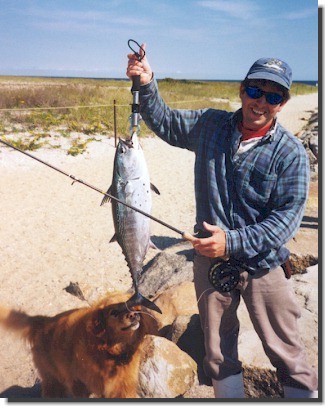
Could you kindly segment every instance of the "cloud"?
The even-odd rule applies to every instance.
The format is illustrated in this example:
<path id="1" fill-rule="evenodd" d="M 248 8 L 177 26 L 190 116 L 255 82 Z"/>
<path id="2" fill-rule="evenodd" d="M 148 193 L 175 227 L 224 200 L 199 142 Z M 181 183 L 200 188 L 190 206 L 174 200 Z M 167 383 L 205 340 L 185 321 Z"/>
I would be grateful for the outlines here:
<path id="1" fill-rule="evenodd" d="M 305 19 L 311 17 L 316 17 L 317 19 L 317 8 L 308 8 L 310 9 L 305 9 L 291 12 L 284 16 L 285 19 L 288 20 L 298 20 Z"/>
<path id="2" fill-rule="evenodd" d="M 258 6 L 254 3 L 249 1 L 233 0 L 202 0 L 197 3 L 200 7 L 208 8 L 215 11 L 222 12 L 231 17 L 242 19 L 246 19 L 251 17 L 251 15 L 258 11 Z"/>
<path id="3" fill-rule="evenodd" d="M 117 12 L 102 12 L 90 10 L 86 11 L 64 10 L 57 9 L 49 11 L 36 8 L 29 10 L 24 14 L 31 18 L 28 20 L 30 24 L 43 30 L 54 31 L 68 31 L 83 32 L 87 30 L 111 31 L 115 27 L 130 27 L 134 22 L 134 18 L 130 16 L 124 15 L 120 16 Z M 136 21 L 138 27 L 148 27 L 152 26 L 151 21 L 145 18 L 138 17 Z"/>

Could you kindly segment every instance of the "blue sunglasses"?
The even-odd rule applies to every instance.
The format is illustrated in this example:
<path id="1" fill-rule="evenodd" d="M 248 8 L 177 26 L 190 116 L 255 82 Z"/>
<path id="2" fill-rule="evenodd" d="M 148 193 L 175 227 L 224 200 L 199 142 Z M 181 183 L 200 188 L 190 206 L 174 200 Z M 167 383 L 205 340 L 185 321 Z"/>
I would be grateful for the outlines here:
<path id="1" fill-rule="evenodd" d="M 266 100 L 269 104 L 273 105 L 277 105 L 279 104 L 284 100 L 283 96 L 277 93 L 270 92 L 266 92 L 257 87 L 250 86 L 246 86 L 245 89 L 246 94 L 252 99 L 256 99 L 261 98 L 264 94 L 266 99 Z"/>

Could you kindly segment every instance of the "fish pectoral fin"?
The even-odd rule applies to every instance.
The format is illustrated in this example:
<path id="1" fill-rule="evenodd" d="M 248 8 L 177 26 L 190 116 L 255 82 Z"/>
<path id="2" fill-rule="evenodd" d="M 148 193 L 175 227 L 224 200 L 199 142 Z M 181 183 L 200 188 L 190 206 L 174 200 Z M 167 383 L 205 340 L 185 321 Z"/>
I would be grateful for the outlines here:
<path id="1" fill-rule="evenodd" d="M 101 206 L 111 201 L 111 198 L 109 196 L 105 195 L 104 198 L 103 198 L 100 206 Z M 111 186 L 110 186 L 106 193 L 109 194 L 111 194 Z"/>
<path id="2" fill-rule="evenodd" d="M 151 239 L 149 241 L 149 248 L 158 249 L 159 251 L 159 248 L 155 245 Z"/>
<path id="3" fill-rule="evenodd" d="M 118 235 L 114 234 L 110 241 L 108 242 L 110 243 L 118 241 L 117 240 L 117 236 Z"/>
<path id="4" fill-rule="evenodd" d="M 151 183 L 150 182 L 150 187 L 152 191 L 159 195 L 160 195 L 160 192 L 156 186 Z"/>

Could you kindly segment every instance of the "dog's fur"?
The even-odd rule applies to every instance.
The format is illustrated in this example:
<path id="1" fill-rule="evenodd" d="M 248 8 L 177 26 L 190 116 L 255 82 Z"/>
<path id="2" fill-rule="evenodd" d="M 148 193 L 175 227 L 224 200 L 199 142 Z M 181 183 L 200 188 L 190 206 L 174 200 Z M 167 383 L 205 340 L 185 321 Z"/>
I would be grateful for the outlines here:
<path id="1" fill-rule="evenodd" d="M 137 398 L 138 371 L 140 359 L 139 347 L 146 333 L 154 333 L 154 320 L 145 314 L 147 310 L 139 311 L 141 306 L 117 315 L 114 311 L 118 304 L 126 302 L 130 296 L 123 294 L 112 294 L 93 307 L 70 310 L 52 317 L 38 316 L 29 316 L 23 312 L 13 310 L 0 306 L 0 324 L 11 330 L 18 331 L 30 343 L 33 355 L 34 362 L 39 372 L 42 382 L 42 396 L 51 398 L 74 397 L 89 397 L 92 393 L 94 397 L 114 398 Z"/>

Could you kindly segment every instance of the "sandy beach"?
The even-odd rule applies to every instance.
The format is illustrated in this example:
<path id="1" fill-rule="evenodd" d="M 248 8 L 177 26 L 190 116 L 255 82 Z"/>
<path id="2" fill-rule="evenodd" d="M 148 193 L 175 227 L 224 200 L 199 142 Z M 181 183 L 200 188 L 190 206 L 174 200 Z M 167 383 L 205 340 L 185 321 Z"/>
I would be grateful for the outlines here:
<path id="1" fill-rule="evenodd" d="M 77 183 L 73 185 L 70 179 L 19 153 L 0 146 L 0 189 L 1 211 L 0 236 L 1 246 L 0 279 L 0 302 L 10 307 L 22 309 L 31 314 L 51 315 L 76 307 L 88 305 L 64 290 L 72 282 L 78 282 L 87 300 L 91 302 L 111 290 L 118 289 L 128 290 L 132 284 L 130 274 L 118 243 L 109 243 L 114 231 L 110 204 L 100 206 L 102 198 L 100 194 Z M 194 153 L 171 147 L 157 138 L 141 139 L 152 182 L 162 194 L 153 196 L 153 215 L 181 230 L 192 232 L 195 218 L 194 184 L 193 177 Z M 66 155 L 62 150 L 42 149 L 32 154 L 105 191 L 111 182 L 115 150 L 113 138 L 102 141 L 90 143 L 86 153 L 74 157 Z M 30 354 L 24 343 L 10 333 L 1 332 L 0 345 L 0 393 L 12 386 L 29 387 L 33 386 L 37 377 Z M 279 115 L 279 121 L 291 132 L 296 133 L 302 129 L 311 114 L 318 106 L 318 93 L 293 97 Z M 182 240 L 179 235 L 156 223 L 152 223 L 153 241 L 160 250 Z M 157 254 L 157 250 L 149 250 L 146 263 Z"/>

